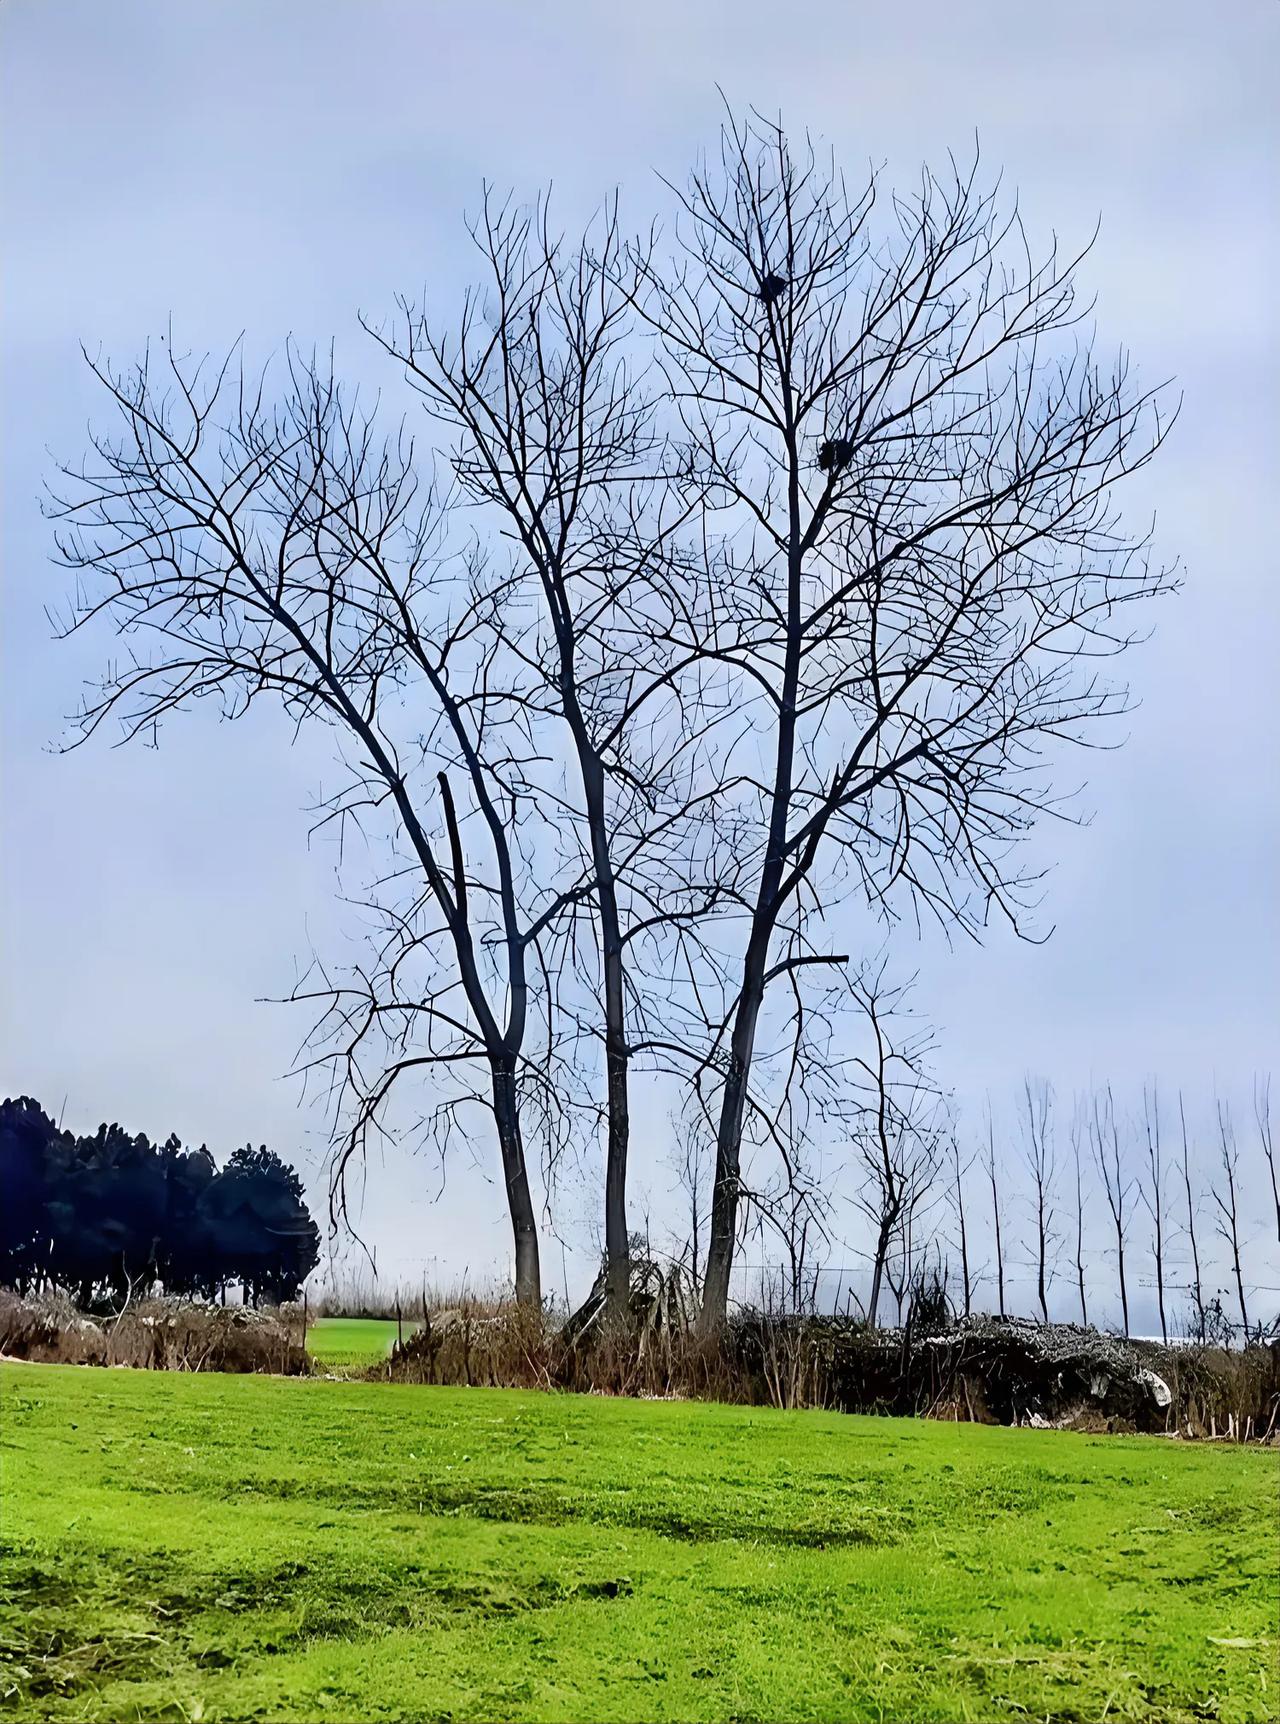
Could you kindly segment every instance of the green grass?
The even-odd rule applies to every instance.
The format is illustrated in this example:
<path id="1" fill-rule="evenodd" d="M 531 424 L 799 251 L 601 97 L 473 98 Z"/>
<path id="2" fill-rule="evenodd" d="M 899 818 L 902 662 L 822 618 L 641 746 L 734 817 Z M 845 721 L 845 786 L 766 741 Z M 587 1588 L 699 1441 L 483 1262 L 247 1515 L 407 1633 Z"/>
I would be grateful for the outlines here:
<path id="1" fill-rule="evenodd" d="M 1223 1447 L 722 1407 L 341 1382 L 7 1365 L 3 1370 L 2 1709 L 24 1718 L 105 1719 L 893 1719 L 1266 1719 L 1277 1715 L 1277 1455 Z"/>
<path id="2" fill-rule="evenodd" d="M 310 1323 L 307 1333 L 307 1350 L 321 1368 L 334 1372 L 362 1369 L 386 1357 L 397 1336 L 397 1324 L 394 1319 L 322 1318 Z M 406 1337 L 418 1324 L 406 1321 L 403 1326 Z"/>

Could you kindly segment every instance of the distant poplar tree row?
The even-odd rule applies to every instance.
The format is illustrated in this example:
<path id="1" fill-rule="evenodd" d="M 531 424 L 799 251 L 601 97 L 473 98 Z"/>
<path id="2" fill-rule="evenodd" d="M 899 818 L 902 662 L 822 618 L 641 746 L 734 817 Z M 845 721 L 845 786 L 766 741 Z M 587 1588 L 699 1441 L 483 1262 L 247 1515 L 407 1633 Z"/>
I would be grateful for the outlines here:
<path id="1" fill-rule="evenodd" d="M 123 1296 L 160 1285 L 169 1294 L 223 1297 L 229 1283 L 241 1283 L 246 1301 L 277 1301 L 294 1298 L 319 1257 L 319 1231 L 307 1208 L 298 1174 L 265 1146 L 238 1148 L 220 1170 L 207 1148 L 185 1149 L 174 1135 L 160 1146 L 113 1123 L 84 1138 L 59 1129 L 35 1101 L 25 1097 L 0 1103 L 0 1281 L 21 1289 L 63 1287 L 87 1304 L 96 1296 Z"/>

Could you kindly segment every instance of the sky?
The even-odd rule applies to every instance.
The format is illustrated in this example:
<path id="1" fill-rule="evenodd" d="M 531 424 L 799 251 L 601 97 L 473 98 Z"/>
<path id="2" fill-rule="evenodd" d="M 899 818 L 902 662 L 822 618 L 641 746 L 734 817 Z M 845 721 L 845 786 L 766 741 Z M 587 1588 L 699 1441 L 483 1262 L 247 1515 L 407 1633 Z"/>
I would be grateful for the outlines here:
<path id="1" fill-rule="evenodd" d="M 678 178 L 716 135 L 724 95 L 820 135 L 854 174 L 872 160 L 891 182 L 974 144 L 1017 192 L 1034 233 L 1099 240 L 1084 269 L 1104 343 L 1127 342 L 1145 379 L 1176 378 L 1184 413 L 1160 460 L 1128 489 L 1127 519 L 1155 518 L 1156 552 L 1184 568 L 1183 592 L 1160 605 L 1153 637 L 1126 666 L 1139 702 L 1121 749 L 1088 757 L 1087 827 L 1054 831 L 1040 945 L 996 933 L 983 947 L 904 949 L 939 1040 L 938 1071 L 972 1122 L 989 1092 L 1004 1107 L 1028 1071 L 1050 1077 L 1061 1095 L 1108 1078 L 1132 1101 L 1147 1077 L 1187 1091 L 1206 1118 L 1216 1089 L 1242 1106 L 1280 1044 L 1280 711 L 1276 693 L 1280 616 L 1271 515 L 1277 475 L 1277 79 L 1280 9 L 1272 0 L 1135 0 L 1030 8 L 1013 0 L 762 4 L 760 0 L 626 6 L 387 0 L 6 1 L 0 11 L 3 273 L 0 277 L 0 735 L 2 971 L 0 1091 L 33 1094 L 78 1131 L 106 1119 L 228 1151 L 264 1140 L 298 1164 L 323 1203 L 324 1122 L 287 1074 L 306 1024 L 277 1003 L 309 951 L 352 937 L 334 898 L 333 850 L 307 834 L 330 758 L 269 720 L 227 727 L 204 715 L 170 725 L 158 748 L 57 750 L 81 683 L 111 651 L 108 637 L 56 643 L 45 611 L 66 599 L 38 499 L 56 457 L 75 457 L 97 404 L 77 343 L 127 361 L 169 323 L 190 348 L 336 341 L 337 361 L 353 377 L 377 373 L 356 314 L 388 311 L 397 292 L 455 295 L 471 270 L 463 221 L 487 179 L 527 199 L 551 182 L 566 221 L 621 187 L 624 214 L 647 223 L 664 175 Z M 385 1275 L 482 1278 L 507 1262 L 487 1143 L 446 1170 L 404 1152 L 368 1169 L 362 1225 Z M 637 1205 L 662 1207 L 668 1182 L 657 1155 L 634 1179 Z M 546 1265 L 579 1286 L 591 1252 L 576 1234 Z M 1261 1220 L 1251 1235 L 1255 1280 L 1272 1283 Z M 1259 1162 L 1253 1169 L 1253 1214 L 1266 1217 Z"/>

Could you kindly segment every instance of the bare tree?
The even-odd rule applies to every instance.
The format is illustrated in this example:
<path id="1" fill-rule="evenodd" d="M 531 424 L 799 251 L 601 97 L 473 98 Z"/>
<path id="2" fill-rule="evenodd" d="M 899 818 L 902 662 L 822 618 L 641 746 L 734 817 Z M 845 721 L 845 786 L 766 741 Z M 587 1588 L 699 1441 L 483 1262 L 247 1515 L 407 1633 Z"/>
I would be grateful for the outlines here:
<path id="1" fill-rule="evenodd" d="M 164 717 L 205 698 L 236 719 L 265 697 L 278 701 L 294 726 L 327 725 L 338 739 L 349 782 L 325 810 L 327 820 L 383 822 L 396 853 L 388 880 L 416 879 L 407 908 L 390 907 L 391 935 L 378 960 L 346 983 L 298 993 L 323 1000 L 343 1086 L 353 1094 L 354 1119 L 335 1161 L 335 1190 L 345 1204 L 343 1176 L 404 1073 L 485 1071 L 486 1090 L 463 1089 L 447 1106 L 482 1098 L 493 1116 L 513 1233 L 517 1298 L 540 1302 L 538 1238 L 521 1121 L 522 1090 L 547 1085 L 546 1063 L 526 1051 L 541 938 L 591 881 L 536 883 L 518 846 L 538 808 L 525 783 L 535 749 L 522 722 L 523 690 L 494 665 L 494 611 L 515 602 L 514 579 L 491 581 L 442 554 L 443 514 L 433 493 L 420 494 L 411 442 L 379 439 L 373 419 L 321 368 L 289 352 L 280 405 L 268 405 L 265 376 L 253 381 L 233 356 L 218 367 L 181 360 L 166 341 L 161 359 L 124 374 L 91 364 L 116 413 L 118 431 L 94 439 L 95 461 L 67 470 L 52 506 L 62 561 L 81 578 L 68 632 L 107 615 L 130 646 L 126 657 L 113 663 L 77 718 L 80 741 L 114 715 L 128 737 L 152 737 Z M 403 985 L 413 957 L 426 966 L 420 984 Z"/>
<path id="2" fill-rule="evenodd" d="M 532 701 L 565 725 L 578 777 L 581 806 L 565 809 L 585 830 L 584 867 L 591 880 L 607 1121 L 604 1193 L 605 1287 L 615 1316 L 628 1310 L 627 1170 L 630 1138 L 629 1079 L 640 994 L 629 966 L 636 940 L 688 922 L 704 897 L 682 851 L 679 868 L 662 868 L 653 852 L 669 844 L 693 795 L 672 791 L 690 742 L 677 699 L 689 657 L 661 646 L 672 633 L 668 548 L 688 509 L 673 489 L 658 482 L 664 464 L 648 392 L 634 368 L 630 297 L 616 281 L 623 264 L 615 201 L 579 243 L 567 247 L 551 230 L 545 200 L 532 214 L 487 198 L 473 233 L 486 270 L 484 289 L 469 294 L 457 330 L 442 332 L 405 300 L 394 332 L 375 332 L 386 351 L 402 362 L 432 417 L 458 436 L 452 467 L 468 502 L 490 512 L 541 595 L 544 629 L 534 646 L 508 636 L 508 644 L 531 655 Z M 711 711 L 703 699 L 698 721 L 705 730 Z"/>
<path id="3" fill-rule="evenodd" d="M 1132 1179 L 1125 1165 L 1121 1147 L 1120 1129 L 1111 1089 L 1108 1085 L 1104 1092 L 1094 1094 L 1091 1115 L 1092 1138 L 1095 1162 L 1100 1172 L 1115 1234 L 1117 1269 L 1124 1335 L 1128 1337 L 1130 1328 L 1126 1265 L 1127 1229 L 1131 1212 Z"/>
<path id="4" fill-rule="evenodd" d="M 1268 1167 L 1275 1211 L 1277 1238 L 1280 1242 L 1280 1170 L 1273 1141 L 1270 1107 L 1270 1076 L 1262 1080 L 1254 1080 L 1254 1111 L 1260 1142 Z"/>
<path id="5" fill-rule="evenodd" d="M 987 1101 L 987 1152 L 985 1164 L 991 1193 L 999 1316 L 1003 1318 L 1006 1313 L 1004 1263 L 1001 1210 L 993 1118 L 989 1095 Z"/>
<path id="6" fill-rule="evenodd" d="M 914 1220 L 931 1195 L 942 1155 L 937 1093 L 928 1082 L 923 1065 L 930 1046 L 927 1034 L 904 1025 L 906 988 L 886 986 L 883 964 L 851 982 L 870 1040 L 869 1053 L 849 1061 L 855 1096 L 850 1122 L 850 1136 L 862 1177 L 854 1200 L 875 1228 L 871 1283 L 866 1309 L 868 1324 L 876 1323 L 883 1284 L 889 1277 L 900 1308 L 911 1277 Z"/>
<path id="7" fill-rule="evenodd" d="M 1076 1219 L 1074 1264 L 1076 1272 L 1082 1326 L 1088 1327 L 1083 1239 L 1084 1235 L 1084 1196 L 1081 1142 L 1084 1129 L 1081 1104 L 1078 1099 L 1073 1113 L 1070 1132 L 1075 1178 L 1075 1213 Z"/>
<path id="8" fill-rule="evenodd" d="M 1168 1342 L 1165 1294 L 1165 1224 L 1163 1194 L 1164 1176 L 1160 1134 L 1160 1122 L 1158 1092 L 1154 1083 L 1144 1087 L 1143 1102 L 1147 1181 L 1139 1187 L 1141 1198 L 1151 1218 L 1153 1229 L 1153 1248 L 1158 1307 L 1162 1340 Z"/>
<path id="9" fill-rule="evenodd" d="M 700 1244 L 706 1199 L 706 1165 L 708 1150 L 698 1117 L 681 1113 L 672 1115 L 675 1140 L 671 1161 L 678 1185 L 688 1202 L 688 1232 L 676 1238 L 675 1260 L 687 1269 L 692 1285 L 697 1288 L 702 1258 Z"/>
<path id="10" fill-rule="evenodd" d="M 743 752 L 770 740 L 765 772 L 743 766 L 736 854 L 754 876 L 729 1005 L 702 1324 L 714 1328 L 726 1314 L 755 1053 L 770 980 L 793 972 L 798 927 L 819 911 L 832 878 L 846 873 L 888 914 L 902 892 L 913 910 L 977 935 L 993 913 L 1020 925 L 1029 880 L 1013 866 L 1013 843 L 1055 799 L 1047 771 L 1056 746 L 1126 708 L 1125 692 L 1102 677 L 1100 663 L 1130 643 L 1124 608 L 1170 585 L 1122 531 L 1110 497 L 1115 484 L 1152 457 L 1167 429 L 1157 395 L 1134 387 L 1124 356 L 1104 370 L 1081 341 L 1082 307 L 1071 282 L 1076 259 L 1033 259 L 1016 211 L 1004 216 L 970 173 L 925 174 L 913 196 L 895 196 L 881 228 L 874 179 L 855 194 L 808 149 L 793 153 L 782 130 L 757 118 L 725 125 L 718 162 L 698 168 L 680 197 L 679 257 L 666 272 L 642 257 L 637 305 L 651 328 L 688 452 L 687 471 L 706 499 L 708 548 L 719 578 L 720 607 L 675 643 L 732 668 L 755 723 Z"/>
<path id="11" fill-rule="evenodd" d="M 1047 1290 L 1053 1275 L 1048 1255 L 1056 1240 L 1054 1229 L 1054 1183 L 1056 1168 L 1052 1131 L 1052 1091 L 1046 1080 L 1040 1080 L 1035 1086 L 1027 1076 L 1024 1080 L 1023 1097 L 1027 1128 L 1024 1144 L 1025 1159 L 1032 1183 L 1032 1204 L 1036 1235 L 1037 1293 L 1043 1322 L 1048 1323 Z"/>
<path id="12" fill-rule="evenodd" d="M 956 1217 L 961 1265 L 963 1312 L 967 1318 L 971 1313 L 972 1285 L 967 1226 L 964 1199 L 964 1182 L 973 1165 L 973 1158 L 963 1161 L 957 1132 L 953 1131 L 951 1137 L 952 1199 Z"/>
<path id="13" fill-rule="evenodd" d="M 1239 1151 L 1228 1105 L 1219 1099 L 1216 1104 L 1219 1144 L 1219 1162 L 1222 1184 L 1213 1186 L 1211 1193 L 1216 1212 L 1214 1225 L 1230 1253 L 1241 1319 L 1242 1340 L 1247 1341 L 1250 1330 L 1241 1258 L 1239 1199 Z"/>
<path id="14" fill-rule="evenodd" d="M 794 1314 L 814 1311 L 816 1307 L 820 1264 L 813 1255 L 828 1243 L 822 1208 L 814 1199 L 812 1188 L 797 1184 L 785 1210 L 781 1232 L 786 1252 L 786 1286 L 790 1312 Z"/>
<path id="15" fill-rule="evenodd" d="M 1197 1205 L 1194 1197 L 1190 1171 L 1190 1149 L 1183 1095 L 1179 1090 L 1179 1111 L 1182 1149 L 1181 1166 L 1185 1196 L 1188 1238 L 1192 1259 L 1192 1293 L 1197 1336 L 1202 1342 L 1205 1338 L 1206 1320 L 1200 1258 L 1196 1227 Z"/>

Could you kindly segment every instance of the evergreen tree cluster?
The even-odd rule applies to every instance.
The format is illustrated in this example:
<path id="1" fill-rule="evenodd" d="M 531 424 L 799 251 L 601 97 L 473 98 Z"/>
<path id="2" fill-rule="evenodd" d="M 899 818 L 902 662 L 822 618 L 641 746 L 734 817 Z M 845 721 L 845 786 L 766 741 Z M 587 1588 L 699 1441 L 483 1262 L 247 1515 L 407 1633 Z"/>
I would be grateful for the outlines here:
<path id="1" fill-rule="evenodd" d="M 306 1206 L 298 1173 L 265 1147 L 237 1149 L 220 1170 L 208 1149 L 186 1150 L 174 1135 L 160 1146 L 113 1123 L 84 1138 L 59 1129 L 34 1100 L 24 1097 L 0 1103 L 0 1282 L 23 1291 L 52 1284 L 69 1290 L 86 1306 L 94 1297 L 160 1287 L 170 1294 L 216 1297 L 238 1281 L 248 1302 L 294 1299 L 319 1256 L 319 1231 Z"/>

